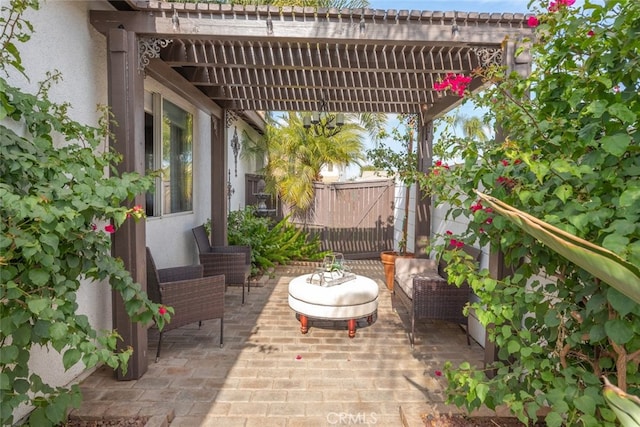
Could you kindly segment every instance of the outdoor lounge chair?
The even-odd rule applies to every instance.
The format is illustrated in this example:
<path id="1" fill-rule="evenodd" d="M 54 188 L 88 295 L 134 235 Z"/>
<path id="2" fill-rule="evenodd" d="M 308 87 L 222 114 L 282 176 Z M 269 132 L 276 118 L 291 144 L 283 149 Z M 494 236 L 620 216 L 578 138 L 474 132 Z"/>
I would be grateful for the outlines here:
<path id="1" fill-rule="evenodd" d="M 204 226 L 202 225 L 192 229 L 198 247 L 200 263 L 204 268 L 204 276 L 224 274 L 226 285 L 233 284 L 242 285 L 242 304 L 244 304 L 245 298 L 245 283 L 247 287 L 247 293 L 250 292 L 251 254 L 251 250 L 250 246 L 237 245 L 225 246 L 211 246 L 209 237 Z"/>
<path id="2" fill-rule="evenodd" d="M 403 304 L 409 312 L 411 324 L 409 335 L 410 345 L 414 347 L 415 337 L 415 324 L 416 320 L 426 319 L 448 321 L 461 325 L 466 333 L 468 345 L 470 343 L 468 317 L 463 314 L 463 309 L 470 299 L 472 291 L 466 282 L 459 287 L 447 283 L 445 268 L 447 264 L 441 260 L 439 264 L 434 259 L 414 258 L 397 258 L 395 264 L 395 280 L 393 296 Z M 470 247 L 464 249 L 478 260 L 480 254 L 480 250 Z"/>
<path id="3" fill-rule="evenodd" d="M 148 246 L 146 250 L 147 280 L 147 293 L 153 302 L 171 307 L 175 310 L 169 323 L 165 323 L 164 328 L 160 331 L 156 356 L 156 362 L 159 358 L 163 333 L 196 322 L 201 326 L 203 320 L 220 319 L 220 347 L 223 345 L 224 290 L 225 286 L 225 280 L 223 275 L 203 277 L 203 266 L 197 265 L 157 269 Z"/>

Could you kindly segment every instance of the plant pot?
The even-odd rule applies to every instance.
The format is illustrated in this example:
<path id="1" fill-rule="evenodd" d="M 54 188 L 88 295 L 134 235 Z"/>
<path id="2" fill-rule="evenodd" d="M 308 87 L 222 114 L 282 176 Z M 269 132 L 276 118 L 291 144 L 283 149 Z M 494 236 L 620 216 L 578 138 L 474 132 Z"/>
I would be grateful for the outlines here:
<path id="1" fill-rule="evenodd" d="M 383 251 L 380 255 L 383 264 L 385 275 L 386 285 L 389 290 L 393 292 L 395 273 L 395 259 L 398 257 L 414 258 L 415 254 L 411 253 L 407 253 L 401 254 L 395 251 Z"/>

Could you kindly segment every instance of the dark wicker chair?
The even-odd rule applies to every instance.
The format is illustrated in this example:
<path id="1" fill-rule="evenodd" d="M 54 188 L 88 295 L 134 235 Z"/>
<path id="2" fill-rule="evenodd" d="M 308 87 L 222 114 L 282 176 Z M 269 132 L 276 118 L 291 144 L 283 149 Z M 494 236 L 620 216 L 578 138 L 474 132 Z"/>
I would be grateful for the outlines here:
<path id="1" fill-rule="evenodd" d="M 223 341 L 224 296 L 225 280 L 223 275 L 203 277 L 203 265 L 196 265 L 157 269 L 148 246 L 146 250 L 147 278 L 147 292 L 151 300 L 156 303 L 172 307 L 175 311 L 170 320 L 159 333 L 156 362 L 159 358 L 163 333 L 198 321 L 200 327 L 203 320 L 220 319 L 220 344 L 222 348 Z"/>
<path id="2" fill-rule="evenodd" d="M 250 291 L 251 257 L 251 247 L 241 245 L 219 246 L 211 246 L 209 237 L 204 226 L 202 225 L 192 229 L 198 247 L 200 263 L 204 268 L 204 276 L 225 274 L 226 285 L 234 284 L 242 286 L 242 305 L 245 301 L 245 284 L 247 287 L 247 293 L 251 292 Z"/>
<path id="3" fill-rule="evenodd" d="M 442 260 L 438 266 L 435 260 L 418 258 L 414 259 L 398 258 L 395 265 L 396 273 L 396 280 L 394 286 L 394 299 L 401 302 L 409 312 L 411 325 L 409 335 L 410 345 L 414 347 L 415 337 L 415 326 L 416 320 L 427 319 L 447 321 L 461 325 L 466 333 L 468 345 L 470 343 L 468 317 L 463 314 L 463 309 L 469 301 L 472 291 L 466 282 L 459 287 L 448 283 L 444 269 L 446 265 Z M 464 249 L 478 260 L 480 251 L 470 247 Z"/>

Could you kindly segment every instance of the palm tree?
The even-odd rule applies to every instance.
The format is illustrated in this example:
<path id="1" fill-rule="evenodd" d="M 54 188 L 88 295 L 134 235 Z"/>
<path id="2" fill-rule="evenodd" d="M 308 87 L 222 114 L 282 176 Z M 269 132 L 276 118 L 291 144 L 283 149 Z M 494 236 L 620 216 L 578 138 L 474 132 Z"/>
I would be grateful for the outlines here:
<path id="1" fill-rule="evenodd" d="M 482 121 L 482 119 L 476 116 L 472 116 L 470 117 L 463 114 L 457 114 L 454 120 L 454 126 L 461 128 L 464 137 L 482 142 L 488 142 L 491 131 L 486 123 Z"/>
<path id="2" fill-rule="evenodd" d="M 303 123 L 303 113 L 288 112 L 280 119 L 270 120 L 265 136 L 267 143 L 267 156 L 268 162 L 265 168 L 267 187 L 277 192 L 282 201 L 298 212 L 303 212 L 310 208 L 314 197 L 313 183 L 321 179 L 320 171 L 324 166 L 332 164 L 343 168 L 352 163 L 360 163 L 364 158 L 363 134 L 365 130 L 358 124 L 349 121 L 340 127 L 332 128 L 328 125 L 332 118 L 332 114 L 322 119 L 319 124 L 307 129 Z"/>

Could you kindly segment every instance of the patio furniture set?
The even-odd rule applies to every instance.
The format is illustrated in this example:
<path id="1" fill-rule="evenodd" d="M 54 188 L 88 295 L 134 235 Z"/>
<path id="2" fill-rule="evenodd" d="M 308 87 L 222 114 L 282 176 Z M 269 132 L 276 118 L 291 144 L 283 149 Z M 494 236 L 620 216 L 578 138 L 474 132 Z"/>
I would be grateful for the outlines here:
<path id="1" fill-rule="evenodd" d="M 159 358 L 163 333 L 196 322 L 200 324 L 205 320 L 220 319 L 220 346 L 223 346 L 224 294 L 229 284 L 242 285 L 242 305 L 245 301 L 245 287 L 250 291 L 251 248 L 247 246 L 212 246 L 203 225 L 192 229 L 198 247 L 200 264 L 196 265 L 157 269 L 149 247 L 146 251 L 147 259 L 147 279 L 148 293 L 151 301 L 174 308 L 171 319 L 159 334 L 156 362 Z M 310 319 L 347 321 L 348 337 L 355 338 L 357 319 L 366 318 L 369 325 L 373 323 L 378 307 L 379 287 L 375 281 L 367 277 L 350 273 L 344 260 L 340 257 L 339 268 L 335 268 L 335 253 L 328 264 L 326 258 L 324 265 L 313 273 L 306 274 L 293 278 L 288 285 L 288 303 L 300 323 L 300 332 L 305 335 L 309 330 Z M 459 287 L 447 284 L 443 261 L 438 265 L 434 259 L 406 258 L 397 258 L 395 268 L 395 284 L 391 299 L 401 302 L 407 309 L 410 315 L 409 341 L 413 348 L 415 337 L 415 321 L 422 319 L 433 319 L 457 323 L 463 326 L 470 344 L 467 318 L 462 312 L 472 293 L 467 283 Z M 477 249 L 469 248 L 470 253 L 478 258 L 480 253 Z"/>

